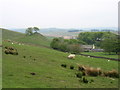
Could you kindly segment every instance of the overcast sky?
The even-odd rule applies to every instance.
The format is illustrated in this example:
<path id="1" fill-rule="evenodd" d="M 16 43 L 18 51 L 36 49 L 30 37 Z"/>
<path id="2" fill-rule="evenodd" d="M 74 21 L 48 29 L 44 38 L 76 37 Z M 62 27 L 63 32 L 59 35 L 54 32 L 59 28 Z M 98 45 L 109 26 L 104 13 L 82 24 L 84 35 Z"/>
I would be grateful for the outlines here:
<path id="1" fill-rule="evenodd" d="M 1 24 L 3 28 L 24 28 L 32 26 L 36 26 L 42 28 L 56 27 L 61 28 L 80 28 L 99 27 L 117 27 L 118 25 L 118 1 L 120 0 L 0 0 L 0 10 L 1 8 L 0 15 L 0 24 Z"/>

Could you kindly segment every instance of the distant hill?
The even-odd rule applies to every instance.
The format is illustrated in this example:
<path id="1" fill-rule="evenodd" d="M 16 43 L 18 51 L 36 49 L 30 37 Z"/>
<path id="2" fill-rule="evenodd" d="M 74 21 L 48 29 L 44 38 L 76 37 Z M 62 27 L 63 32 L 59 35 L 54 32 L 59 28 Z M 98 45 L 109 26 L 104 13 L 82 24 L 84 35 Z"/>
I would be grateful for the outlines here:
<path id="1" fill-rule="evenodd" d="M 116 27 L 93 27 L 91 28 L 72 28 L 68 29 L 60 28 L 41 28 L 40 31 L 41 33 L 54 32 L 65 32 L 75 30 L 79 30 L 82 31 L 80 30 L 84 31 L 88 31 L 89 29 L 89 31 L 93 29 L 97 29 L 101 30 L 104 29 L 115 30 L 115 31 L 119 29 Z M 19 32 L 25 33 L 25 30 L 27 29 L 23 28 L 16 28 L 18 29 L 13 28 L 11 29 L 9 30 L 11 30 Z"/>
<path id="2" fill-rule="evenodd" d="M 105 30 L 103 31 L 107 30 L 111 30 L 114 31 L 112 32 L 117 31 L 117 27 L 95 27 L 91 28 L 66 28 L 68 29 L 62 28 L 40 28 L 39 34 L 40 33 L 45 36 L 56 37 L 69 36 L 79 36 L 77 35 L 81 32 L 91 32 L 91 30 L 94 31 L 94 30 L 97 31 L 95 30 L 100 31 Z M 13 28 L 9 30 L 20 32 L 25 33 L 25 30 L 27 29 L 23 28 L 16 28 L 18 29 Z"/>
<path id="3" fill-rule="evenodd" d="M 25 43 L 38 45 L 45 46 L 49 47 L 50 43 L 50 39 L 49 41 L 47 38 L 40 34 L 35 34 L 31 36 L 27 36 L 23 33 L 13 31 L 5 29 L 2 29 L 3 36 L 3 40 L 10 39 L 11 40 L 20 42 Z"/>

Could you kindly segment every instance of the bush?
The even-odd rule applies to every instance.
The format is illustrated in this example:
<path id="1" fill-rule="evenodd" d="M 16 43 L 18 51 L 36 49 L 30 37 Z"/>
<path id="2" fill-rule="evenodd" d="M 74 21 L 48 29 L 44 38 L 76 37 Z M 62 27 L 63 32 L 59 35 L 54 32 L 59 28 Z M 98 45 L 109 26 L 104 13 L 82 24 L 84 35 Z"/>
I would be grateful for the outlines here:
<path id="1" fill-rule="evenodd" d="M 94 68 L 86 66 L 80 65 L 78 65 L 78 70 L 82 72 L 83 72 L 84 75 L 97 76 L 102 74 L 102 70 L 99 68 Z"/>
<path id="2" fill-rule="evenodd" d="M 12 47 L 5 47 L 4 53 L 7 54 L 18 55 L 17 49 L 15 49 Z"/>
<path id="3" fill-rule="evenodd" d="M 70 69 L 74 69 L 74 66 L 72 65 L 71 64 Z"/>
<path id="4" fill-rule="evenodd" d="M 89 67 L 91 68 L 86 68 L 86 71 L 85 71 L 87 75 L 94 76 L 102 75 L 100 74 L 102 73 L 101 69 L 97 68 L 98 69 L 94 68 L 93 68 Z"/>
<path id="5" fill-rule="evenodd" d="M 62 67 L 66 68 L 68 66 L 65 64 L 61 64 Z"/>
<path id="6" fill-rule="evenodd" d="M 81 78 L 82 78 L 83 74 L 82 72 L 78 72 L 80 73 L 76 73 L 76 77 Z"/>
<path id="7" fill-rule="evenodd" d="M 78 44 L 70 44 L 72 45 L 68 45 L 67 48 L 68 52 L 76 54 L 79 54 L 81 51 L 80 45 Z"/>
<path id="8" fill-rule="evenodd" d="M 11 53 L 8 51 L 10 50 L 5 49 L 4 53 L 7 54 Z"/>
<path id="9" fill-rule="evenodd" d="M 82 80 L 84 83 L 88 83 L 88 81 L 84 76 Z"/>
<path id="10" fill-rule="evenodd" d="M 85 66 L 81 65 L 79 65 L 78 68 L 79 71 L 85 71 Z"/>
<path id="11" fill-rule="evenodd" d="M 110 70 L 112 71 L 104 72 L 104 76 L 112 77 L 115 78 L 119 78 L 119 73 L 115 70 Z"/>
<path id="12" fill-rule="evenodd" d="M 79 53 L 80 53 L 81 49 L 79 43 L 78 45 L 78 40 L 73 40 L 75 39 L 71 40 L 73 39 L 67 40 L 62 39 L 64 38 L 54 38 L 51 43 L 51 45 L 50 43 L 51 48 L 61 51 L 65 52 L 76 53 L 74 54 Z"/>
<path id="13" fill-rule="evenodd" d="M 90 83 L 94 82 L 93 78 L 92 80 L 91 78 Z"/>

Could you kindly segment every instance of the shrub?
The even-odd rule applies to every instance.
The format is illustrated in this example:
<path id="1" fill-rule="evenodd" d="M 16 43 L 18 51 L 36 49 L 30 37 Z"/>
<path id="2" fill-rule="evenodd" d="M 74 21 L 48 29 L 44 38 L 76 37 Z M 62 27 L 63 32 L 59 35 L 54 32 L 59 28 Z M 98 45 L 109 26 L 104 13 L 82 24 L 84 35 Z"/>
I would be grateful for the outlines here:
<path id="1" fill-rule="evenodd" d="M 91 68 L 86 68 L 85 72 L 87 73 L 85 74 L 92 76 L 96 76 L 101 75 L 101 71 L 102 73 L 101 69 L 97 68 L 98 69 L 94 68 L 89 67 Z"/>
<path id="2" fill-rule="evenodd" d="M 76 73 L 76 77 L 81 78 L 82 78 L 83 74 L 82 72 L 78 72 L 80 73 Z"/>
<path id="3" fill-rule="evenodd" d="M 74 69 L 74 66 L 72 65 L 71 64 L 70 69 Z"/>
<path id="4" fill-rule="evenodd" d="M 7 54 L 18 55 L 17 49 L 15 49 L 12 47 L 5 47 L 4 53 Z"/>
<path id="5" fill-rule="evenodd" d="M 12 50 L 9 52 L 13 55 L 18 55 L 18 52 L 14 50 Z"/>
<path id="6" fill-rule="evenodd" d="M 33 72 L 29 73 L 32 75 L 36 75 L 37 74 Z"/>
<path id="7" fill-rule="evenodd" d="M 5 49 L 4 53 L 7 54 L 9 54 L 9 50 Z"/>
<path id="8" fill-rule="evenodd" d="M 83 72 L 84 75 L 97 76 L 102 74 L 102 70 L 99 68 L 94 68 L 86 66 L 80 65 L 78 65 L 78 70 L 82 72 Z"/>
<path id="9" fill-rule="evenodd" d="M 84 83 L 88 83 L 88 81 L 84 76 L 82 80 Z"/>
<path id="10" fill-rule="evenodd" d="M 72 45 L 68 45 L 67 48 L 68 52 L 72 53 L 77 54 L 81 52 L 81 49 L 79 44 L 70 44 Z"/>
<path id="11" fill-rule="evenodd" d="M 5 45 L 5 49 L 8 49 L 7 45 L 6 47 Z"/>
<path id="12" fill-rule="evenodd" d="M 115 78 L 119 78 L 119 73 L 115 70 L 110 70 L 112 71 L 104 72 L 104 76 L 112 77 Z"/>
<path id="13" fill-rule="evenodd" d="M 78 65 L 78 70 L 81 71 L 85 71 L 85 66 L 81 65 Z"/>
<path id="14" fill-rule="evenodd" d="M 68 52 L 73 53 L 77 54 L 75 53 L 80 53 L 81 49 L 79 43 L 78 45 L 78 40 L 73 40 L 75 39 L 71 40 L 65 40 L 62 38 L 54 38 L 51 43 L 50 46 L 51 48 L 65 52 L 67 51 Z"/>
<path id="15" fill-rule="evenodd" d="M 65 64 L 61 64 L 62 67 L 66 68 L 68 66 Z"/>
<path id="16" fill-rule="evenodd" d="M 23 58 L 26 58 L 26 56 L 23 56 Z"/>
<path id="17" fill-rule="evenodd" d="M 91 78 L 90 83 L 94 82 L 93 78 L 92 80 Z"/>
<path id="18" fill-rule="evenodd" d="M 35 61 L 37 59 L 32 59 Z"/>

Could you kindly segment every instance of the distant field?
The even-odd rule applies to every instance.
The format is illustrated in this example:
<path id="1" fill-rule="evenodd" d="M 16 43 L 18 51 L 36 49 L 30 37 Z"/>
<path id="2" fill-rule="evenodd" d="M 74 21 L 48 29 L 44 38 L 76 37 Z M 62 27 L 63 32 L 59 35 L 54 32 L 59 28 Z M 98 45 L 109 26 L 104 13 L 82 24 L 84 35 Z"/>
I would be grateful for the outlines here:
<path id="1" fill-rule="evenodd" d="M 118 55 L 109 55 L 108 53 L 102 52 L 82 52 L 82 54 L 93 55 L 94 56 L 98 56 L 105 57 L 118 59 Z"/>

